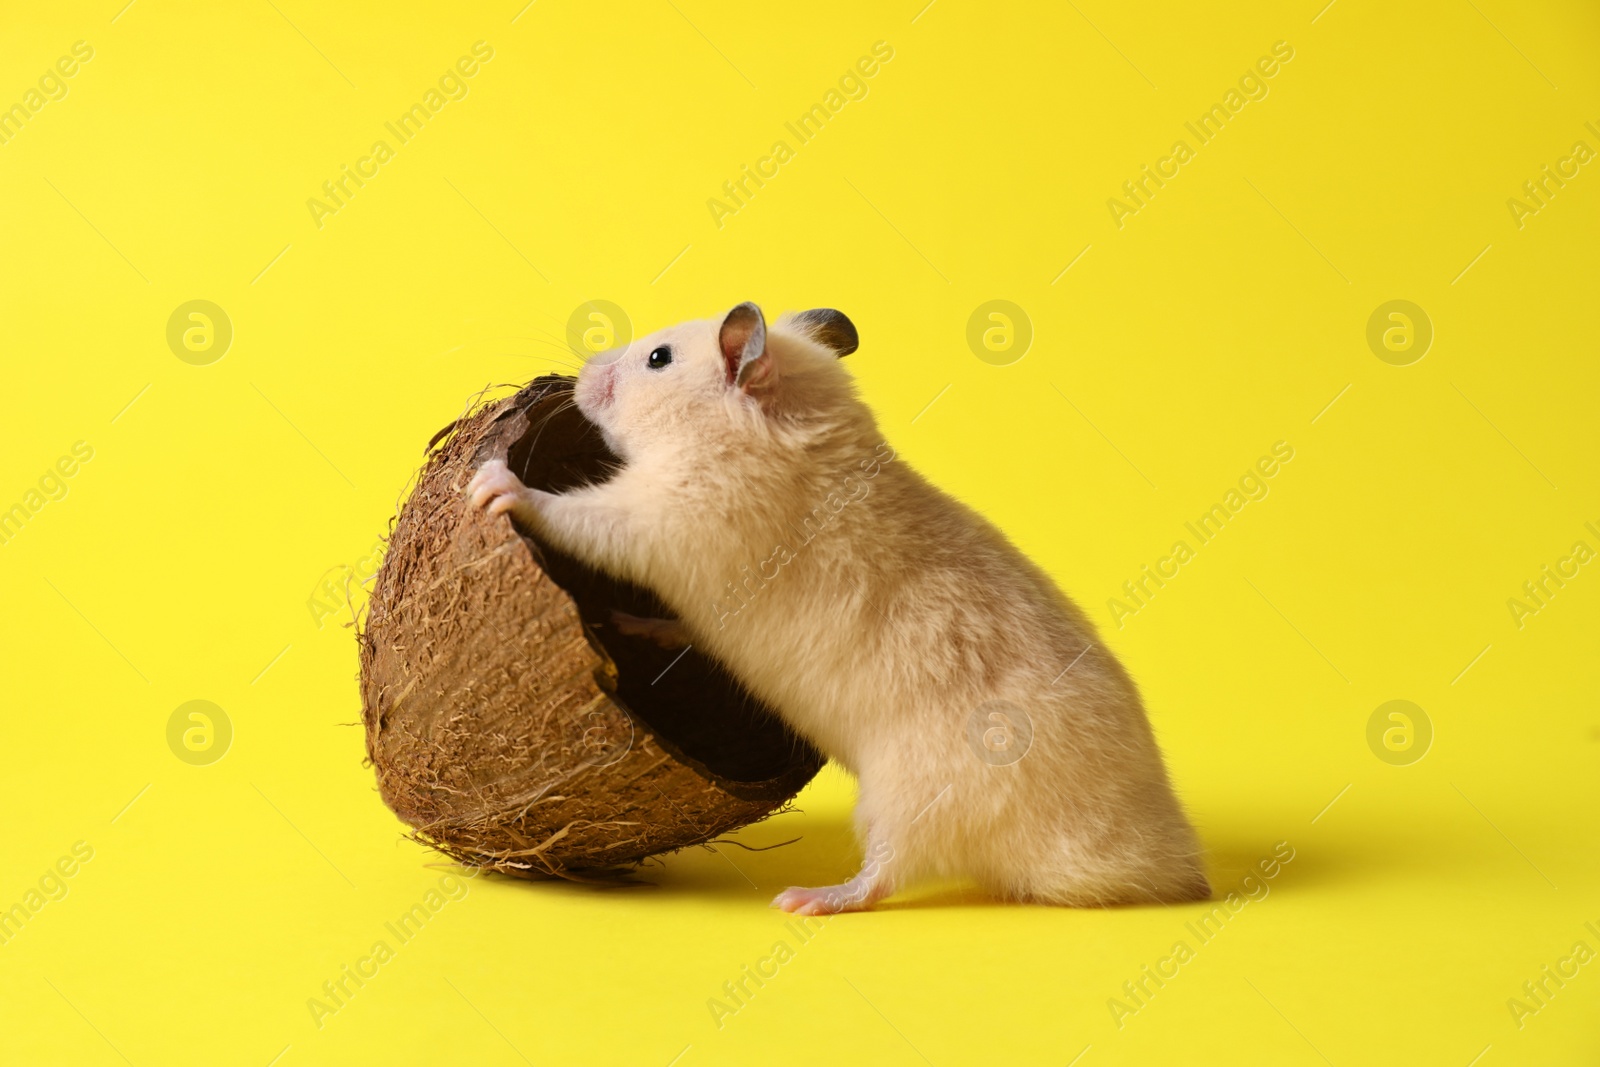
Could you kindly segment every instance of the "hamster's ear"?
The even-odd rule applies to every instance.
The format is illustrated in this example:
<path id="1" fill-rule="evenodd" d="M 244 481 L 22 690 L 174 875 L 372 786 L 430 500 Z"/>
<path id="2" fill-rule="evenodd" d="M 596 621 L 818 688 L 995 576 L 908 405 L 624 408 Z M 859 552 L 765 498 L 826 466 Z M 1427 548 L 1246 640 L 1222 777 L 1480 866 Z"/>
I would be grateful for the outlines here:
<path id="1" fill-rule="evenodd" d="M 794 315 L 790 321 L 798 328 L 829 349 L 841 358 L 854 352 L 859 347 L 859 337 L 855 325 L 842 313 L 828 307 L 804 311 Z"/>
<path id="2" fill-rule="evenodd" d="M 766 328 L 763 314 L 755 304 L 749 301 L 740 304 L 727 313 L 719 328 L 719 342 L 727 373 L 727 383 L 731 386 L 739 384 L 749 388 L 772 377 L 773 365 L 766 348 Z"/>

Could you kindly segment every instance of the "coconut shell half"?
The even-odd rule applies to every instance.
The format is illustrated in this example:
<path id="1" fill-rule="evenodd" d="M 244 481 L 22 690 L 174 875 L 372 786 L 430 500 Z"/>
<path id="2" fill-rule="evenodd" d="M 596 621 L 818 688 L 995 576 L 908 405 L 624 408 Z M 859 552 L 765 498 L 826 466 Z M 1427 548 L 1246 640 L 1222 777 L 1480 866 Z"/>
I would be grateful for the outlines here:
<path id="1" fill-rule="evenodd" d="M 463 491 L 482 462 L 501 457 L 530 486 L 556 492 L 603 479 L 621 463 L 571 403 L 572 378 L 548 376 L 470 414 L 436 437 L 416 486 L 396 517 L 360 637 L 361 688 L 367 751 L 384 801 L 421 841 L 465 864 L 521 875 L 578 877 L 623 869 L 646 857 L 707 841 L 779 810 L 816 774 L 824 759 L 712 661 L 695 650 L 664 649 L 643 638 L 622 635 L 608 623 L 612 609 L 653 618 L 667 614 L 650 592 L 603 575 L 512 527 L 511 520 L 471 507 Z"/>

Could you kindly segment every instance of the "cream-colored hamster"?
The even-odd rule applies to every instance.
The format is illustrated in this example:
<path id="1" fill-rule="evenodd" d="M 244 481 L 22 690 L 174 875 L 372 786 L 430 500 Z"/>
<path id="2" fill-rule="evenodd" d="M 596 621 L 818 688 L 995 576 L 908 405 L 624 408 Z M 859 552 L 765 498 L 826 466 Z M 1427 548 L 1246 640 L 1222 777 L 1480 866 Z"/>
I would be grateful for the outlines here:
<path id="1" fill-rule="evenodd" d="M 654 590 L 677 620 L 616 620 L 639 638 L 692 644 L 716 658 L 795 729 L 860 781 L 855 823 L 867 858 L 860 872 L 839 886 L 787 889 L 773 905 L 808 915 L 862 909 L 921 876 L 971 879 L 1007 899 L 1077 905 L 1194 900 L 1209 896 L 1196 836 L 1176 800 L 1135 686 L 1081 611 L 992 524 L 921 477 L 889 447 L 839 359 L 858 345 L 855 327 L 836 310 L 809 311 L 767 324 L 755 304 L 742 303 L 720 318 L 682 323 L 591 359 L 579 373 L 575 401 L 625 463 L 608 481 L 555 495 L 527 488 L 499 461 L 484 465 L 468 487 L 475 503 L 514 520 L 591 565 Z"/>

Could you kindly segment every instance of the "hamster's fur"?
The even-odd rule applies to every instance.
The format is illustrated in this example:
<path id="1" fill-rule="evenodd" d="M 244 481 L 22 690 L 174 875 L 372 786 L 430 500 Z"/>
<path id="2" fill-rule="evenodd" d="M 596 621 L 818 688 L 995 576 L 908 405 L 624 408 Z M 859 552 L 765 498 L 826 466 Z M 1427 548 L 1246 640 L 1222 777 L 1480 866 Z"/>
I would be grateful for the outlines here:
<path id="1" fill-rule="evenodd" d="M 748 302 L 717 319 L 686 322 L 591 359 L 579 375 L 575 401 L 626 464 L 607 482 L 556 495 L 526 488 L 500 462 L 484 465 L 468 488 L 476 504 L 503 513 L 600 569 L 655 590 L 679 622 L 618 619 L 638 639 L 676 635 L 716 658 L 798 732 L 859 779 L 856 825 L 867 859 L 860 873 L 842 885 L 785 891 L 773 904 L 806 915 L 864 908 L 915 879 L 933 875 L 974 880 L 1003 898 L 1068 905 L 1187 901 L 1209 897 L 1197 839 L 1174 795 L 1134 683 L 1081 611 L 988 520 L 932 485 L 892 451 L 838 357 L 856 347 L 855 328 L 837 311 L 813 311 L 767 323 Z"/>

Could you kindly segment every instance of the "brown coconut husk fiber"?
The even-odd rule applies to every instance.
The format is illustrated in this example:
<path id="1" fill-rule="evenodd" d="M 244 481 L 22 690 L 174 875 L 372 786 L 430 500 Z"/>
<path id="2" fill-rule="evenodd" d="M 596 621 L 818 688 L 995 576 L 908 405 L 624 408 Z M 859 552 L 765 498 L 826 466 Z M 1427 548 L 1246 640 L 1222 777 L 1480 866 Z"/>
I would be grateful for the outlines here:
<path id="1" fill-rule="evenodd" d="M 470 505 L 463 491 L 480 464 L 499 456 L 530 486 L 554 492 L 602 479 L 620 463 L 570 401 L 573 379 L 548 375 L 467 415 L 437 436 L 414 488 L 396 518 L 359 639 L 365 740 L 382 798 L 420 841 L 467 865 L 525 876 L 586 878 L 618 872 L 649 856 L 705 842 L 780 810 L 814 776 L 823 760 L 709 658 L 619 634 L 608 622 L 611 610 L 660 617 L 665 611 L 648 591 L 608 578 Z"/>

